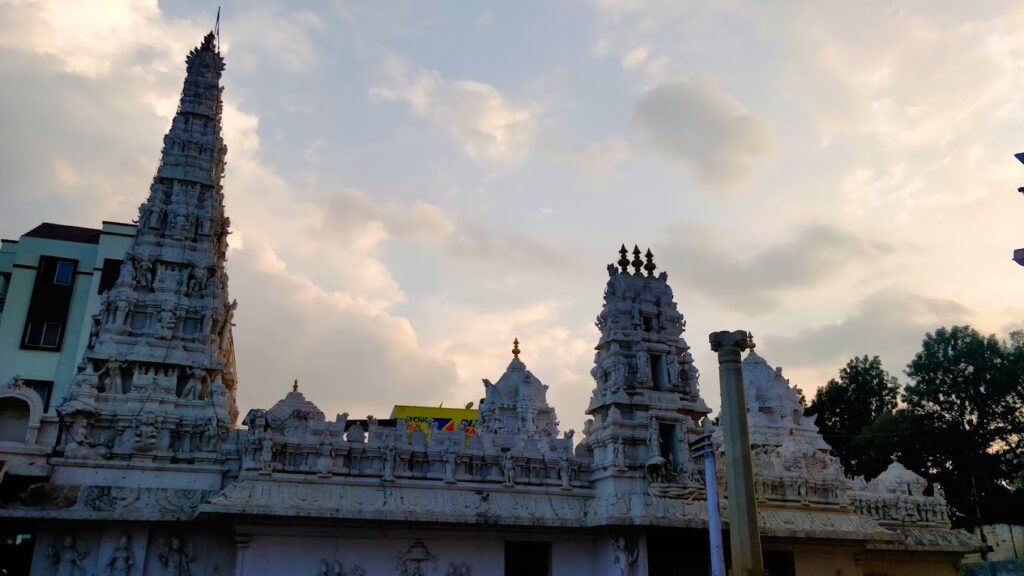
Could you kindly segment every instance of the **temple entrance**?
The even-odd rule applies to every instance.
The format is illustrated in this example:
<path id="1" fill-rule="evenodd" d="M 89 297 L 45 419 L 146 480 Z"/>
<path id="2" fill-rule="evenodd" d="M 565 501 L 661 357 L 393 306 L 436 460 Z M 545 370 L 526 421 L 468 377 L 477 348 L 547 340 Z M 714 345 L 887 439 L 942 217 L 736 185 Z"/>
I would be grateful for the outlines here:
<path id="1" fill-rule="evenodd" d="M 708 537 L 706 531 L 702 530 L 670 528 L 649 528 L 647 532 L 647 547 L 649 568 L 648 575 L 653 576 L 706 576 L 710 574 Z"/>

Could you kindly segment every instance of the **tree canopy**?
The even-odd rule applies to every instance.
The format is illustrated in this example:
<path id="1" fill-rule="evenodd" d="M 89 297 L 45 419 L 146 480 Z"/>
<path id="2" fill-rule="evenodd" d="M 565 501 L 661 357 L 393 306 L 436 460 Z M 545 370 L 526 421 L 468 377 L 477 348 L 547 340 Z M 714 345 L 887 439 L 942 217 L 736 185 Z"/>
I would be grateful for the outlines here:
<path id="1" fill-rule="evenodd" d="M 854 448 L 855 441 L 880 415 L 892 413 L 896 408 L 899 389 L 897 381 L 884 370 L 879 356 L 870 357 L 865 355 L 851 359 L 840 371 L 838 380 L 833 378 L 823 387 L 818 390 L 804 414 L 817 416 L 816 422 L 826 441 L 830 444 L 833 452 L 848 470 L 861 470 L 862 454 Z"/>
<path id="2" fill-rule="evenodd" d="M 977 522 L 1020 521 L 1024 511 L 1024 493 L 1019 489 L 1024 473 L 1020 452 L 1024 434 L 1024 333 L 1014 332 L 1004 341 L 993 335 L 986 336 L 968 326 L 954 326 L 926 334 L 920 350 L 906 367 L 908 382 L 900 395 L 898 382 L 883 370 L 879 357 L 856 357 L 840 370 L 840 376 L 819 389 L 805 413 L 818 415 L 818 426 L 849 474 L 871 478 L 883 471 L 893 456 L 928 480 L 942 484 L 950 504 L 959 513 L 958 524 L 967 525 Z"/>

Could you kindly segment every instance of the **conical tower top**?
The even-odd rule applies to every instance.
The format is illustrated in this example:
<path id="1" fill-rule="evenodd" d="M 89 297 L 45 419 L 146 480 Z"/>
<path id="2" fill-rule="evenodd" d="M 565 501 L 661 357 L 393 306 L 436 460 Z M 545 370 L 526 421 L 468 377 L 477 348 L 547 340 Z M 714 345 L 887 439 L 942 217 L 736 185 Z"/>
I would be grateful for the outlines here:
<path id="1" fill-rule="evenodd" d="M 124 258 L 119 276 L 113 287 L 103 294 L 96 332 L 87 345 L 82 370 L 71 393 L 86 399 L 98 389 L 101 393 L 90 409 L 99 412 L 126 404 L 138 410 L 202 412 L 215 409 L 218 422 L 232 422 L 238 417 L 233 395 L 236 381 L 232 327 L 236 303 L 229 298 L 225 263 L 230 223 L 224 212 L 222 183 L 226 151 L 221 131 L 222 95 L 220 80 L 224 65 L 212 32 L 188 54 L 179 106 L 163 142 L 161 159 L 146 201 L 140 206 L 135 238 Z M 87 382 L 89 373 L 97 375 L 96 381 Z M 68 409 L 87 404 L 71 402 Z"/>

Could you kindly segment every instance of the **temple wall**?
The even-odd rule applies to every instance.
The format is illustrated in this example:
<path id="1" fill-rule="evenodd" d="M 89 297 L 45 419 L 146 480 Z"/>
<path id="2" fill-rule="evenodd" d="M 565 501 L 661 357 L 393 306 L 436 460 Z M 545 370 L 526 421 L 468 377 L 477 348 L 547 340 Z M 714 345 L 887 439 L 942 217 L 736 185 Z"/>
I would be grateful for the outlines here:
<path id="1" fill-rule="evenodd" d="M 239 533 L 252 532 L 240 538 L 248 539 L 247 546 L 240 550 L 238 576 L 317 575 L 323 561 L 340 563 L 345 575 L 357 565 L 368 574 L 397 574 L 401 556 L 408 553 L 415 542 L 420 541 L 433 558 L 426 573 L 448 574 L 452 563 L 458 568 L 465 564 L 474 576 L 501 576 L 505 574 L 506 542 L 533 542 L 550 543 L 550 575 L 555 576 L 572 576 L 580 574 L 591 574 L 597 576 L 617 576 L 608 542 L 599 538 L 579 537 L 562 533 L 533 534 L 525 532 L 446 530 L 442 528 L 409 529 L 379 528 L 368 527 L 363 529 L 301 526 L 251 527 L 239 527 Z"/>
<path id="2" fill-rule="evenodd" d="M 794 562 L 795 574 L 799 576 L 828 575 L 837 574 L 856 576 L 861 575 L 861 570 L 856 561 L 855 552 L 847 548 L 804 549 L 794 552 Z"/>
<path id="3" fill-rule="evenodd" d="M 903 553 L 898 555 L 892 554 L 866 554 L 861 564 L 862 576 L 884 576 L 888 575 L 911 576 L 959 576 L 960 572 L 958 568 L 960 557 L 943 557 L 930 554 L 913 554 Z"/>
<path id="4" fill-rule="evenodd" d="M 32 576 L 54 576 L 66 574 L 96 575 L 119 574 L 110 570 L 112 557 L 124 553 L 118 550 L 124 536 L 128 535 L 126 550 L 130 552 L 131 564 L 125 576 L 163 576 L 167 575 L 228 576 L 234 573 L 235 550 L 230 530 L 211 525 L 160 523 L 64 523 L 45 525 L 39 532 L 32 563 Z M 179 538 L 180 548 L 168 554 L 173 538 Z M 188 571 L 174 571 L 175 559 L 179 565 L 188 564 Z M 68 537 L 73 539 L 69 546 L 65 545 Z M 73 569 L 76 556 L 79 565 Z"/>

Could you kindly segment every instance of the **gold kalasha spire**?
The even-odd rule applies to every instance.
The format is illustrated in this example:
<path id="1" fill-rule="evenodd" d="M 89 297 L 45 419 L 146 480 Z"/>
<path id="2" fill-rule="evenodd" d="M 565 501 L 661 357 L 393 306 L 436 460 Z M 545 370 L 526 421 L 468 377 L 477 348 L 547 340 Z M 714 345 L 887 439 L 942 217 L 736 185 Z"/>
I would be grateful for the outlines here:
<path id="1" fill-rule="evenodd" d="M 512 352 L 514 356 L 515 359 L 518 359 L 520 352 L 519 343 L 518 338 L 515 338 L 514 340 Z"/>

